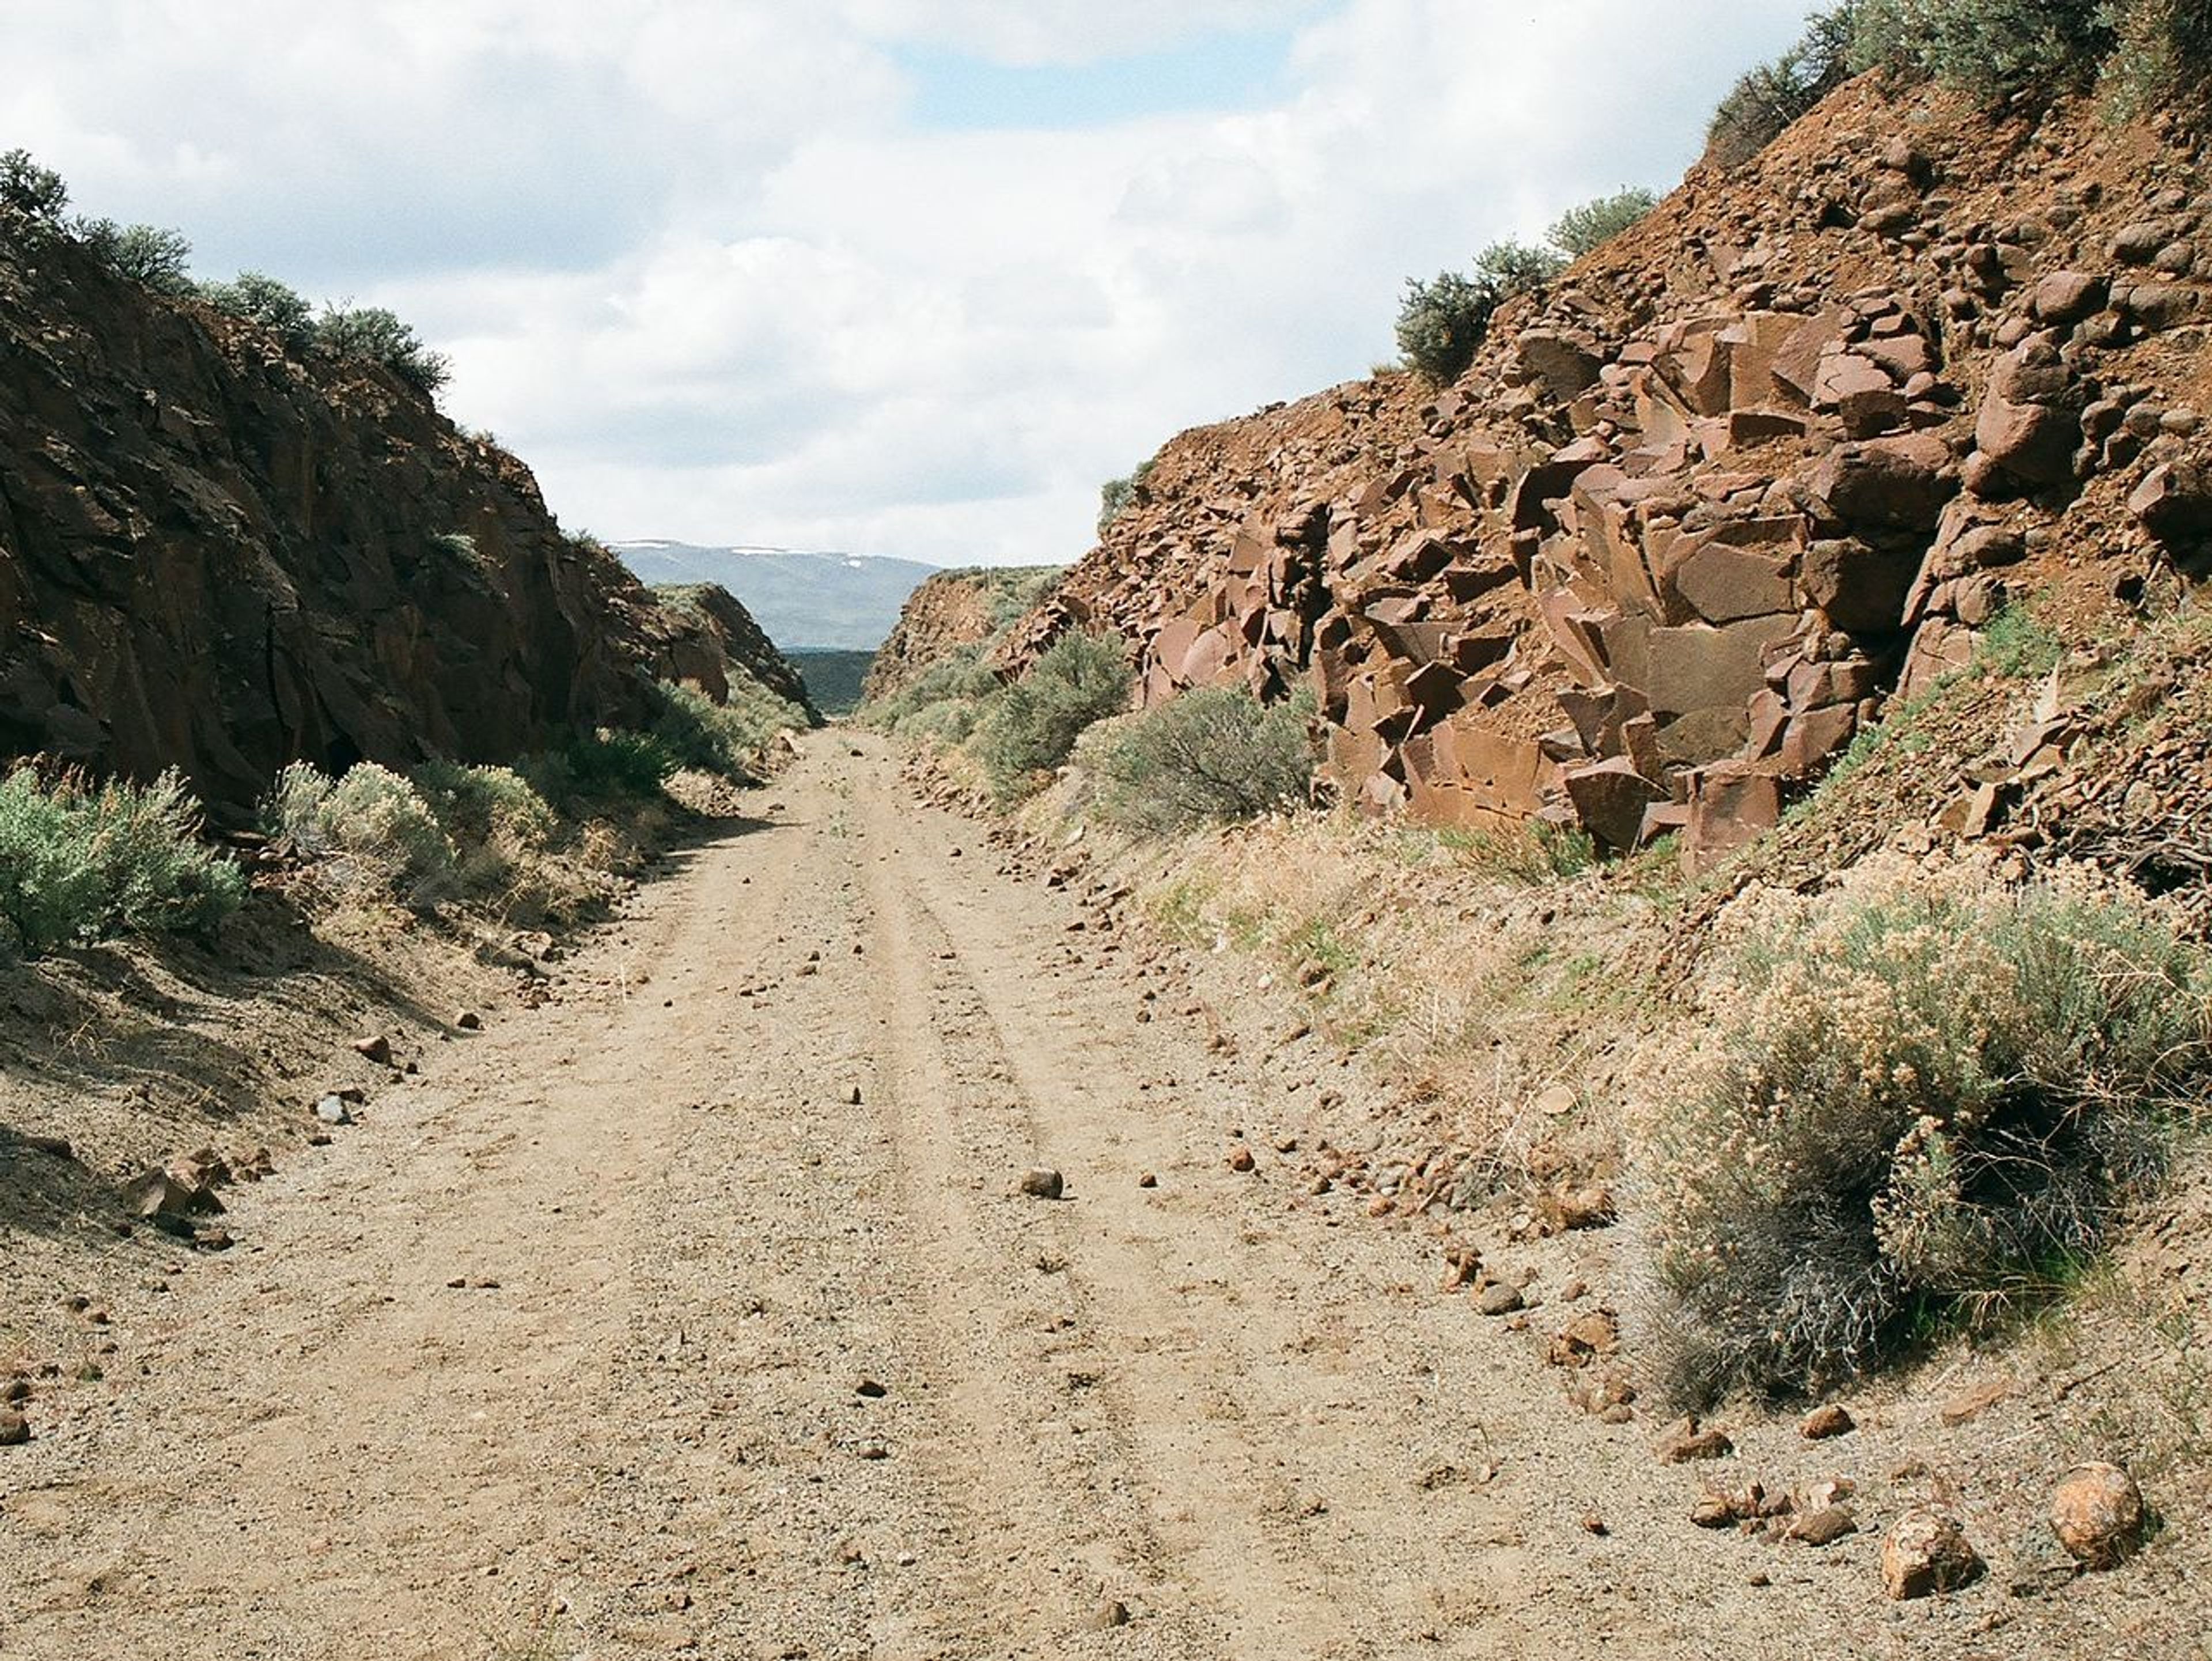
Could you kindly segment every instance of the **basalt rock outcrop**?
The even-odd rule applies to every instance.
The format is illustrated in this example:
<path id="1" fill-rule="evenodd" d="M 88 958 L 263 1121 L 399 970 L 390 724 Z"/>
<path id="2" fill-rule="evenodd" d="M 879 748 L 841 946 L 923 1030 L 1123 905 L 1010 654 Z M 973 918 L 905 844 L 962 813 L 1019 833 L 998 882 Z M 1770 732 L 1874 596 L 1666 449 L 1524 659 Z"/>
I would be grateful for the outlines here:
<path id="1" fill-rule="evenodd" d="M 1869 80 L 1843 89 L 1741 174 L 1699 169 L 1645 222 L 1574 267 L 1550 294 L 1506 307 L 1468 374 L 1441 391 L 1389 375 L 1179 436 L 1156 457 L 1131 506 L 1006 651 L 1014 670 L 1068 628 L 1115 630 L 1135 643 L 1146 703 L 1198 685 L 1238 682 L 1270 698 L 1304 681 L 1316 691 L 1334 785 L 1363 806 L 1468 827 L 1549 819 L 1624 850 L 1671 831 L 1701 861 L 1758 836 L 1897 696 L 1918 697 L 1971 660 L 1978 635 L 2012 597 L 2067 562 L 2116 561 L 2118 575 L 2201 552 L 2212 526 L 2200 409 L 2212 360 L 2212 190 L 2179 135 L 2148 124 L 2115 133 L 2087 108 L 1994 121 L 1930 91 L 1900 107 Z"/>
<path id="2" fill-rule="evenodd" d="M 471 761 L 513 757 L 566 727 L 642 722 L 656 672 L 719 683 L 732 645 L 773 674 L 780 661 L 745 630 L 713 624 L 726 606 L 667 611 L 601 547 L 562 535 L 525 466 L 490 442 L 460 433 L 422 396 L 377 367 L 289 350 L 270 333 L 191 301 L 159 299 L 116 276 L 82 248 L 0 214 L 0 752 L 47 755 L 134 776 L 179 767 L 221 818 L 245 813 L 280 766 L 297 758 L 337 769 L 364 757 L 401 766 L 434 753 Z"/>

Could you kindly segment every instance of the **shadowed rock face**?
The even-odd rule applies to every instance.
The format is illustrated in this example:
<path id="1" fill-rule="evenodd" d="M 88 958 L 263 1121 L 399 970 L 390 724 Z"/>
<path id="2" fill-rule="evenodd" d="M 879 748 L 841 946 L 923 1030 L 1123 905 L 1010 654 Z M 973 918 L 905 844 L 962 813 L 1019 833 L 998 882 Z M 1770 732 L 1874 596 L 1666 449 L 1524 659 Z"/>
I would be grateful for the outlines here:
<path id="1" fill-rule="evenodd" d="M 70 245 L 41 240 L 0 217 L 0 751 L 46 753 L 134 776 L 181 767 L 220 818 L 243 813 L 283 764 L 302 758 L 334 769 L 363 757 L 402 766 L 433 753 L 472 761 L 510 757 L 568 727 L 643 721 L 653 671 L 679 660 L 695 676 L 719 651 L 695 615 L 665 611 L 605 550 L 562 536 L 526 467 L 494 445 L 463 435 L 422 396 L 377 368 L 288 353 L 271 335 L 191 303 L 155 299 Z"/>
<path id="2" fill-rule="evenodd" d="M 1393 374 L 1178 435 L 1152 461 L 1131 508 L 1012 639 L 998 663 L 1015 672 L 1066 629 L 1110 627 L 1133 642 L 1148 704 L 1202 684 L 1241 684 L 1271 698 L 1303 682 L 1316 693 L 1335 787 L 1363 808 L 1475 827 L 1547 818 L 1623 849 L 1676 830 L 1693 861 L 1712 857 L 1767 830 L 1898 691 L 1917 696 L 1972 654 L 1976 633 L 2065 550 L 2140 563 L 2149 538 L 2191 546 L 2211 535 L 2199 401 L 2212 272 L 2194 251 L 2212 222 L 2212 197 L 2170 183 L 2182 163 L 2154 125 L 2118 137 L 2087 115 L 2058 116 L 2037 139 L 2061 160 L 2021 168 L 2028 124 L 1891 104 L 1864 81 L 1844 89 L 1741 173 L 1700 167 L 1644 222 L 1571 268 L 1553 290 L 1503 308 L 1468 373 L 1441 390 Z M 2133 259 L 2163 273 L 2148 309 L 2118 267 Z"/>

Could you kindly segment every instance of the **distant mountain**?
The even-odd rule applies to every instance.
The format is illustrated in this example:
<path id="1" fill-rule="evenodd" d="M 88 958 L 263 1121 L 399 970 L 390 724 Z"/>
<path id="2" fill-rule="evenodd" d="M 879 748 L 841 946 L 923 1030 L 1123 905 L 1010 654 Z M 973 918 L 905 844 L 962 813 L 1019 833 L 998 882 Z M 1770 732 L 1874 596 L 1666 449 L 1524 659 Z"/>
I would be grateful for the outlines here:
<path id="1" fill-rule="evenodd" d="M 634 540 L 611 545 L 628 567 L 649 585 L 718 582 L 739 599 L 779 648 L 873 651 L 891 630 L 909 593 L 938 568 L 901 559 L 754 547 L 708 548 L 663 540 Z"/>

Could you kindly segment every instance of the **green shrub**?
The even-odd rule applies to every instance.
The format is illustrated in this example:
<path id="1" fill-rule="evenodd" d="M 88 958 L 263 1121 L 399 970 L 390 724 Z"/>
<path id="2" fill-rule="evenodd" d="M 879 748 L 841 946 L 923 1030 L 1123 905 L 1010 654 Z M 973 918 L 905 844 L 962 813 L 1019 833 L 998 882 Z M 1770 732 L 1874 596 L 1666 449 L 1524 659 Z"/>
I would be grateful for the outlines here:
<path id="1" fill-rule="evenodd" d="M 741 782 L 758 778 L 763 754 L 782 730 L 807 727 L 805 711 L 775 695 L 741 672 L 732 675 L 726 703 L 719 705 L 694 687 L 665 681 L 658 685 L 659 709 L 651 731 L 681 765 Z"/>
<path id="2" fill-rule="evenodd" d="M 1547 235 L 1552 245 L 1570 258 L 1580 258 L 1613 239 L 1647 216 L 1657 205 L 1657 198 L 1651 192 L 1638 187 L 1625 187 L 1620 191 L 1567 210 L 1552 227 Z"/>
<path id="3" fill-rule="evenodd" d="M 220 311 L 264 327 L 294 352 L 303 351 L 314 340 L 316 332 L 311 306 L 299 293 L 278 280 L 257 271 L 242 271 L 230 283 L 202 284 L 198 291 L 201 299 Z"/>
<path id="4" fill-rule="evenodd" d="M 1085 634 L 1067 634 L 1041 655 L 1027 673 L 1004 689 L 975 737 L 975 748 L 996 793 L 1004 800 L 1024 794 L 1067 759 L 1079 736 L 1092 723 L 1126 709 L 1134 678 L 1118 642 Z"/>
<path id="5" fill-rule="evenodd" d="M 682 764 L 663 739 L 652 734 L 616 728 L 574 734 L 557 751 L 525 759 L 518 770 L 544 797 L 564 808 L 612 800 L 637 800 L 655 797 Z"/>
<path id="6" fill-rule="evenodd" d="M 283 770 L 262 806 L 262 825 L 271 834 L 288 837 L 304 853 L 331 861 L 347 885 L 382 891 L 418 904 L 435 899 L 453 884 L 457 851 L 430 805 L 408 779 L 375 763 L 360 763 L 335 780 L 308 764 L 295 763 Z"/>
<path id="7" fill-rule="evenodd" d="M 1778 58 L 1747 72 L 1723 100 L 1708 124 L 1706 160 L 1728 168 L 1744 165 L 1855 73 L 1855 43 L 1868 0 L 1850 0 L 1813 16 L 1799 41 Z"/>
<path id="8" fill-rule="evenodd" d="M 1474 258 L 1475 280 L 1492 290 L 1498 304 L 1544 289 L 1556 280 L 1569 262 L 1561 253 L 1551 248 L 1533 246 L 1511 238 L 1490 244 Z"/>
<path id="9" fill-rule="evenodd" d="M 1820 1390 L 1878 1364 L 1927 1321 L 1973 1316 L 2038 1290 L 2100 1248 L 2119 1207 L 2157 1174 L 2179 1108 L 2196 1096 L 2208 1061 L 2205 964 L 2135 891 L 2079 874 L 2051 874 L 2014 890 L 1968 867 L 1936 879 L 1902 863 L 1867 872 L 1851 894 L 1786 903 L 1737 949 L 1734 977 L 1708 1000 L 1718 1029 L 1697 1065 L 1670 1074 L 1642 1156 L 1646 1227 L 1661 1297 L 1662 1370 L 1674 1395 L 1696 1402 L 1736 1387 Z"/>
<path id="10" fill-rule="evenodd" d="M 1395 338 L 1406 366 L 1434 385 L 1446 385 L 1465 373 L 1483 343 L 1499 299 L 1495 289 L 1448 271 L 1428 283 L 1408 277 L 1395 326 Z"/>
<path id="11" fill-rule="evenodd" d="M 200 844 L 200 809 L 175 772 L 165 773 L 149 787 L 111 782 L 95 788 L 74 773 L 43 777 L 35 769 L 20 765 L 0 782 L 0 916 L 20 949 L 33 952 L 125 934 L 207 931 L 239 909 L 246 886 L 238 867 Z"/>
<path id="12" fill-rule="evenodd" d="M 1879 68 L 1899 76 L 1930 79 L 1960 88 L 1986 105 L 1995 106 L 2023 90 L 2056 91 L 2088 86 L 2120 41 L 2113 0 L 1858 0 L 1851 23 L 1849 65 L 1855 71 Z"/>
<path id="13" fill-rule="evenodd" d="M 2115 0 L 2111 9 L 2118 42 L 2104 71 L 2108 100 L 2114 114 L 2127 119 L 2164 106 L 2181 106 L 2201 122 L 2212 101 L 2212 9 L 2199 0 Z"/>
<path id="14" fill-rule="evenodd" d="M 383 307 L 328 307 L 315 326 L 315 342 L 337 356 L 376 362 L 426 394 L 436 392 L 450 378 L 450 362 L 444 355 L 430 350 L 407 324 Z"/>
<path id="15" fill-rule="evenodd" d="M 1131 475 L 1109 480 L 1101 486 L 1101 505 L 1097 524 L 1097 533 L 1103 537 L 1109 526 L 1135 503 L 1148 479 L 1153 463 L 1149 460 L 1137 467 Z"/>
<path id="16" fill-rule="evenodd" d="M 176 296 L 194 293 L 196 286 L 188 271 L 191 245 L 180 231 L 143 224 L 119 226 L 111 219 L 79 219 L 72 228 L 75 236 L 119 274 L 157 293 Z"/>
<path id="17" fill-rule="evenodd" d="M 0 207 L 29 220 L 52 228 L 58 228 L 68 202 L 68 186 L 58 173 L 37 164 L 26 149 L 16 148 L 0 154 Z"/>
<path id="18" fill-rule="evenodd" d="M 1243 688 L 1203 688 L 1192 691 L 1103 733 L 1094 760 L 1099 777 L 1098 808 L 1108 821 L 1139 834 L 1166 837 L 1207 824 L 1251 819 L 1307 801 L 1316 763 L 1309 728 L 1314 705 L 1310 693 L 1270 709 Z"/>

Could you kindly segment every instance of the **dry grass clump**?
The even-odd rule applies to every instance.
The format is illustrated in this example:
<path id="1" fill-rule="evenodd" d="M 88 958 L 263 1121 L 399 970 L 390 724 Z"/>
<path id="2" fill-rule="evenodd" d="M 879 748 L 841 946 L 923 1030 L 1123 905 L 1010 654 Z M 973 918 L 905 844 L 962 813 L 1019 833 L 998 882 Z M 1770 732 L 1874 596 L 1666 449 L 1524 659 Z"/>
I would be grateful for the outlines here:
<path id="1" fill-rule="evenodd" d="M 1652 915 L 1656 902 L 1593 871 L 1562 880 L 1546 851 L 1504 837 L 1483 838 L 1366 820 L 1348 813 L 1280 816 L 1184 844 L 1145 897 L 1152 918 L 1171 934 L 1213 951 L 1248 951 L 1312 990 L 1317 1025 L 1392 1081 L 1458 1155 L 1467 1202 L 1521 1183 L 1538 1147 L 1571 1141 L 1581 1158 L 1609 1155 L 1615 1138 L 1601 1085 L 1617 1053 L 1653 1013 L 1645 977 L 1623 963 L 1638 923 Z M 1536 1104 L 1561 1084 L 1578 1098 L 1571 1117 L 1545 1113 Z"/>
<path id="2" fill-rule="evenodd" d="M 1719 969 L 1696 995 L 1711 1031 L 1689 1055 L 1662 1057 L 1637 1141 L 1642 1220 L 1662 1311 L 1655 1323 L 1664 1384 L 1693 1402 L 1741 1386 L 1771 1390 L 1814 1389 L 1872 1367 L 1931 1321 L 1984 1316 L 2060 1281 L 2104 1244 L 2120 1207 L 2160 1171 L 2174 1127 L 2193 1106 L 2208 1058 L 2205 964 L 2136 891 L 2081 871 L 2055 872 L 2010 886 L 1975 862 L 1928 872 L 1899 860 L 1874 860 L 1816 899 L 1759 892 L 1730 913 Z"/>

